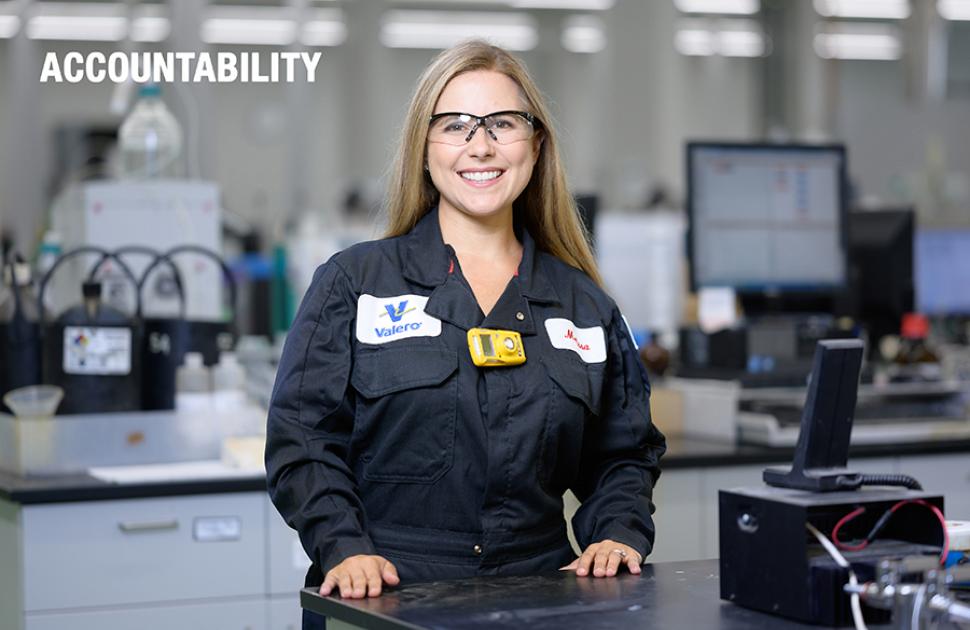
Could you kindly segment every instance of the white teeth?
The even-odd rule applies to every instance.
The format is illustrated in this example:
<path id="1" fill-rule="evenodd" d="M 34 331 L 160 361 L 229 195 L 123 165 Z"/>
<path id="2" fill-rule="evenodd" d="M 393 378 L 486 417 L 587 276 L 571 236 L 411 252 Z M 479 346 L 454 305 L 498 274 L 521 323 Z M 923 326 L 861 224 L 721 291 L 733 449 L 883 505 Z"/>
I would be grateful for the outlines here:
<path id="1" fill-rule="evenodd" d="M 488 171 L 484 172 L 462 172 L 460 177 L 473 181 L 486 181 L 494 179 L 501 175 L 501 171 Z"/>

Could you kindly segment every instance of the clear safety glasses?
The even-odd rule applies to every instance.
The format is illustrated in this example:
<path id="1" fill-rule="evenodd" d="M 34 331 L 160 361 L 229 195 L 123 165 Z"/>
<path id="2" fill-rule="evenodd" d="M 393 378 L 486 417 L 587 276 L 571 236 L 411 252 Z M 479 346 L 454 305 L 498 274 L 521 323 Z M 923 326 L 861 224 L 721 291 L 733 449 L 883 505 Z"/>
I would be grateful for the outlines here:
<path id="1" fill-rule="evenodd" d="M 508 110 L 491 113 L 485 116 L 479 116 L 458 112 L 447 112 L 431 115 L 428 137 L 428 141 L 460 146 L 469 142 L 480 127 L 484 127 L 491 139 L 500 144 L 509 144 L 532 138 L 540 122 L 530 113 Z"/>

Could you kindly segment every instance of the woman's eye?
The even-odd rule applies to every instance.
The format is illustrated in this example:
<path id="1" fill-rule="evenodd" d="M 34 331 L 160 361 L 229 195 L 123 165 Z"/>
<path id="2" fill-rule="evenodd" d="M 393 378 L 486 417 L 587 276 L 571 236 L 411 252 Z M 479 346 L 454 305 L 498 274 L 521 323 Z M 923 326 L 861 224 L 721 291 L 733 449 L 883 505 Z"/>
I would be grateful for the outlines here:
<path id="1" fill-rule="evenodd" d="M 468 129 L 467 125 L 463 123 L 458 122 L 454 122 L 447 125 L 444 130 L 449 133 L 466 133 Z"/>

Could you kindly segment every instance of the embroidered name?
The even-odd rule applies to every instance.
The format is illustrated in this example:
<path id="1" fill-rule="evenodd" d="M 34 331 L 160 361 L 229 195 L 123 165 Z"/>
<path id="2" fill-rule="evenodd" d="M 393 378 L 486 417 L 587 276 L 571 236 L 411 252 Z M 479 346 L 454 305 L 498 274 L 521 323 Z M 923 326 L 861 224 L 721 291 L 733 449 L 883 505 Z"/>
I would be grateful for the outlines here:
<path id="1" fill-rule="evenodd" d="M 600 363 L 606 361 L 606 343 L 604 327 L 599 326 L 584 328 L 578 327 L 570 320 L 563 318 L 550 318 L 545 321 L 545 327 L 552 346 L 558 349 L 569 350 L 577 353 L 585 363 Z"/>

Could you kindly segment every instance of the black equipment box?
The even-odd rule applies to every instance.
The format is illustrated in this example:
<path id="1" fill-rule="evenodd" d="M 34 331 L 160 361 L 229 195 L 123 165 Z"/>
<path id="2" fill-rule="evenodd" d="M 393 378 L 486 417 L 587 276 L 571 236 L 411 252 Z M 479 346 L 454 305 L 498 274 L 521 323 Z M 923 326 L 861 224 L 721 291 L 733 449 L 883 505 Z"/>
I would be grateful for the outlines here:
<path id="1" fill-rule="evenodd" d="M 843 540 L 864 538 L 880 517 L 899 501 L 920 499 L 943 510 L 943 497 L 920 491 L 891 488 L 879 488 L 817 493 L 793 489 L 764 486 L 719 491 L 719 521 L 721 598 L 742 606 L 814 624 L 827 625 L 851 625 L 849 599 L 841 589 L 848 580 L 848 571 L 837 566 L 806 527 L 809 522 L 828 537 L 839 520 L 857 508 L 864 507 L 866 511 L 847 523 L 839 532 Z M 921 505 L 912 504 L 899 508 L 888 521 L 878 537 L 864 551 L 842 552 L 861 581 L 872 578 L 879 559 L 887 557 L 920 554 L 938 554 L 941 540 L 941 524 L 932 511 Z M 888 612 L 871 609 L 868 614 L 873 622 L 888 620 Z"/>

